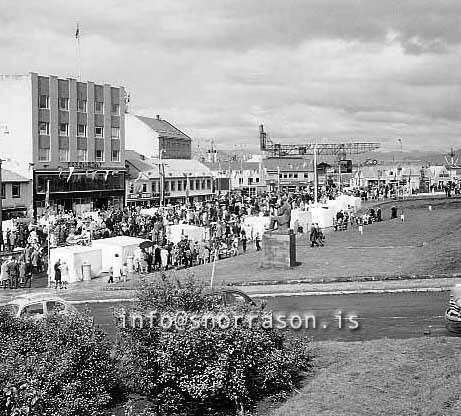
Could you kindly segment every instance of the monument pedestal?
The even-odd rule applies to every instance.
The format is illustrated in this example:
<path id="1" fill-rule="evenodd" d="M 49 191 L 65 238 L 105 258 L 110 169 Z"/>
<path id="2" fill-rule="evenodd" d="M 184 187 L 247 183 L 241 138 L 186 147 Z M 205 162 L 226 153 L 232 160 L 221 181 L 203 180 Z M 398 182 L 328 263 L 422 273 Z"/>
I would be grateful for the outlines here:
<path id="1" fill-rule="evenodd" d="M 284 233 L 270 232 L 265 233 L 262 238 L 262 256 L 260 264 L 260 268 L 288 268 L 295 267 L 296 263 L 296 237 L 292 230 Z"/>

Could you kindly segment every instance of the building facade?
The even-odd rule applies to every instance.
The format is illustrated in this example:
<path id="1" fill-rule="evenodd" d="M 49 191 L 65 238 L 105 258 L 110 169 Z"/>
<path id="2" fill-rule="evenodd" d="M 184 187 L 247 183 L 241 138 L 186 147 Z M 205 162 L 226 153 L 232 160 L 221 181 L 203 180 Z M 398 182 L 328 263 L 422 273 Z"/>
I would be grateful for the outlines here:
<path id="1" fill-rule="evenodd" d="M 126 186 L 126 200 L 128 206 L 135 206 L 156 207 L 161 205 L 162 194 L 164 205 L 202 202 L 207 201 L 213 198 L 213 179 L 212 174 L 208 167 L 196 160 L 188 159 L 164 159 L 160 161 L 149 158 L 137 152 L 129 150 L 127 154 L 126 165 L 127 169 Z"/>
<path id="2" fill-rule="evenodd" d="M 26 217 L 30 211 L 31 213 L 32 203 L 32 185 L 31 180 L 24 177 L 15 172 L 3 168 L 1 173 L 2 177 L 1 191 L 2 205 L 2 219 L 7 220 L 18 217 Z"/>
<path id="3" fill-rule="evenodd" d="M 187 135 L 167 121 L 162 119 L 158 115 L 154 118 L 140 116 L 128 113 L 126 116 L 126 148 L 140 153 L 150 158 L 159 159 L 191 159 L 192 150 L 191 145 L 192 139 Z"/>
<path id="4" fill-rule="evenodd" d="M 124 158 L 125 142 L 125 93 L 124 88 L 90 82 L 80 82 L 71 78 L 59 78 L 55 76 L 42 76 L 35 73 L 26 75 L 14 76 L 0 76 L 0 111 L 2 122 L 6 124 L 10 133 L 7 145 L 2 147 L 2 155 L 20 163 L 22 171 L 32 180 L 33 186 L 32 200 L 36 215 L 44 213 L 45 199 L 48 184 L 51 211 L 73 210 L 77 212 L 112 206 L 120 208 L 124 204 L 125 166 Z"/>

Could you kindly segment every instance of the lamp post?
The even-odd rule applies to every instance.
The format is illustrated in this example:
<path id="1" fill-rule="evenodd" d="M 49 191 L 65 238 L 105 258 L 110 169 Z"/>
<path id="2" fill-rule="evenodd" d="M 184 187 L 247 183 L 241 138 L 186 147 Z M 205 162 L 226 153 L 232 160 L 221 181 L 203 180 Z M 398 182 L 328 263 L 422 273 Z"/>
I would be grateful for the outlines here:
<path id="1" fill-rule="evenodd" d="M 3 197 L 3 191 L 2 193 L 3 188 L 2 175 L 2 164 L 3 160 L 1 158 L 0 160 L 0 241 L 1 241 L 3 245 L 0 249 L 2 249 L 0 251 L 4 251 L 3 231 L 2 226 L 3 217 L 2 213 L 3 207 L 2 201 Z M 7 126 L 3 124 L 0 125 L 2 129 L 0 132 L 3 135 L 8 135 L 9 131 Z"/>

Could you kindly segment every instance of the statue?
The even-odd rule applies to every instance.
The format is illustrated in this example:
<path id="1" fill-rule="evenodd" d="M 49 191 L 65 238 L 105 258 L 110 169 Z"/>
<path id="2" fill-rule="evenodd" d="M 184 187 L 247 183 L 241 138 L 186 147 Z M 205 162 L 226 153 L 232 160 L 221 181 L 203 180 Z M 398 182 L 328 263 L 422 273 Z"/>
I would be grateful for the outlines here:
<path id="1" fill-rule="evenodd" d="M 288 232 L 290 227 L 291 215 L 291 207 L 286 198 L 281 199 L 283 200 L 277 202 L 277 216 L 271 216 L 270 222 L 269 231 L 284 232 Z M 277 230 L 274 230 L 275 223 L 277 223 Z"/>

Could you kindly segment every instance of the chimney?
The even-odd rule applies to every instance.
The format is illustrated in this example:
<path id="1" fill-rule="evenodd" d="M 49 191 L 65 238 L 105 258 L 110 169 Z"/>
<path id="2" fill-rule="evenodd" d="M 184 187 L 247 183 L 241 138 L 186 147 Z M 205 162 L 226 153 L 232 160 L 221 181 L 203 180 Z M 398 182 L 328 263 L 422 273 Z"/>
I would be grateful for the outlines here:
<path id="1" fill-rule="evenodd" d="M 159 120 L 160 120 L 160 115 L 156 115 L 156 119 Z"/>

